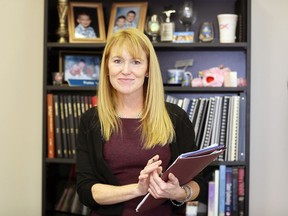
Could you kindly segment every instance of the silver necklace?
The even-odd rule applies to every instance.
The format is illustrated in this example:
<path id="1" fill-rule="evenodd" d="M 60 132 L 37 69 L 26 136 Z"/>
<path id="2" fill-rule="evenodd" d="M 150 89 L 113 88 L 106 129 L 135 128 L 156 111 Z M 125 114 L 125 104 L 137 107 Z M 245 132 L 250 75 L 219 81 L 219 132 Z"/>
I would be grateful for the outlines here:
<path id="1" fill-rule="evenodd" d="M 141 116 L 142 112 L 140 112 L 134 117 L 128 117 L 122 116 L 122 115 L 118 113 L 117 116 L 117 117 L 127 119 L 128 118 L 132 118 L 139 119 Z"/>

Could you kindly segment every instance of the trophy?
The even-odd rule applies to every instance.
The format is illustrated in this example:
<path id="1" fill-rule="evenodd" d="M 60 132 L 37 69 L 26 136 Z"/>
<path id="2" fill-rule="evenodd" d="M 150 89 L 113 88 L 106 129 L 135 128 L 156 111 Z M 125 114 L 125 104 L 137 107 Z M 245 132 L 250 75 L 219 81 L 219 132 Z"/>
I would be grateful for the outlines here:
<path id="1" fill-rule="evenodd" d="M 60 43 L 66 43 L 67 41 L 66 39 L 68 32 L 66 24 L 66 20 L 68 9 L 68 0 L 58 0 L 58 7 L 57 5 L 59 20 L 59 26 L 57 32 L 58 36 L 60 37 L 58 41 Z"/>

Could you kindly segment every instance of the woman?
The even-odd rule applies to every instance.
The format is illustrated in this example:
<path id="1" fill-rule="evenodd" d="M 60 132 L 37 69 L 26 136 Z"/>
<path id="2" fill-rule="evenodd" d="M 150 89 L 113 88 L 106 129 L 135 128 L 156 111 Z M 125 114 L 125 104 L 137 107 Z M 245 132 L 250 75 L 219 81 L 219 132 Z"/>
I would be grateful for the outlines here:
<path id="1" fill-rule="evenodd" d="M 182 153 L 195 150 L 194 135 L 193 127 L 186 113 L 176 105 L 164 102 L 164 93 L 162 79 L 159 64 L 153 47 L 149 39 L 141 32 L 133 27 L 116 33 L 108 41 L 104 51 L 101 66 L 98 93 L 98 106 L 87 111 L 81 118 L 77 148 L 77 162 L 76 166 L 77 180 L 77 189 L 81 202 L 92 209 L 92 215 L 172 215 L 173 203 L 178 206 L 177 201 L 181 204 L 188 200 L 193 200 L 198 196 L 200 189 L 199 185 L 201 178 L 197 177 L 185 185 L 179 185 L 178 179 L 171 173 L 167 182 L 162 181 L 159 175 L 165 169 Z M 151 210 L 140 214 L 135 212 L 136 206 L 148 192 L 156 198 L 167 198 L 167 202 Z"/>

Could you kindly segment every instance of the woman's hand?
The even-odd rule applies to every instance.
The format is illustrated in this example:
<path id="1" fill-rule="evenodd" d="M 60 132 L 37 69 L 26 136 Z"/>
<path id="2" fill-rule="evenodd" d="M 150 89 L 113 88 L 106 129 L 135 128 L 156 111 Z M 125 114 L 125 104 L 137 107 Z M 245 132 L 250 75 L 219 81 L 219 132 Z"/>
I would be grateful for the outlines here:
<path id="1" fill-rule="evenodd" d="M 157 199 L 160 198 L 164 198 L 176 200 L 184 200 L 186 195 L 185 190 L 179 185 L 179 181 L 171 172 L 168 176 L 168 181 L 164 182 L 159 175 L 159 171 L 158 173 L 156 169 L 150 177 L 150 182 L 148 191 L 153 197 Z"/>
<path id="2" fill-rule="evenodd" d="M 161 167 L 162 162 L 163 161 L 159 160 L 159 155 L 155 155 L 154 157 L 149 160 L 143 170 L 142 169 L 138 178 L 138 183 L 137 187 L 141 195 L 144 195 L 148 193 L 148 190 L 150 182 L 150 175 L 154 172 L 156 172 L 163 169 Z"/>

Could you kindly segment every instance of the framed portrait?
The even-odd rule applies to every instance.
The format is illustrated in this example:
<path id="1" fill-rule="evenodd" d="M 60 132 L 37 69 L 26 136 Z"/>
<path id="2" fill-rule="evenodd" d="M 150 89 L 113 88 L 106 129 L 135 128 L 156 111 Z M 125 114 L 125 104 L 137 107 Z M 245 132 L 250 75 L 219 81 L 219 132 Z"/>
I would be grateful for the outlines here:
<path id="1" fill-rule="evenodd" d="M 102 3 L 90 3 L 70 2 L 69 5 L 68 21 L 69 37 L 69 42 L 74 43 L 102 43 L 106 42 L 106 34 L 104 20 Z"/>
<path id="2" fill-rule="evenodd" d="M 108 38 L 114 33 L 122 29 L 129 28 L 134 27 L 132 28 L 137 28 L 142 31 L 144 31 L 148 3 L 146 2 L 136 2 L 138 3 L 133 2 L 133 3 L 126 2 L 124 3 L 113 3 L 111 11 L 108 30 L 108 34 L 107 36 Z"/>
<path id="3" fill-rule="evenodd" d="M 68 82 L 69 86 L 97 86 L 99 78 L 100 71 L 100 67 L 102 54 L 99 52 L 86 52 L 60 51 L 59 56 L 59 71 L 64 74 L 64 81 Z"/>

